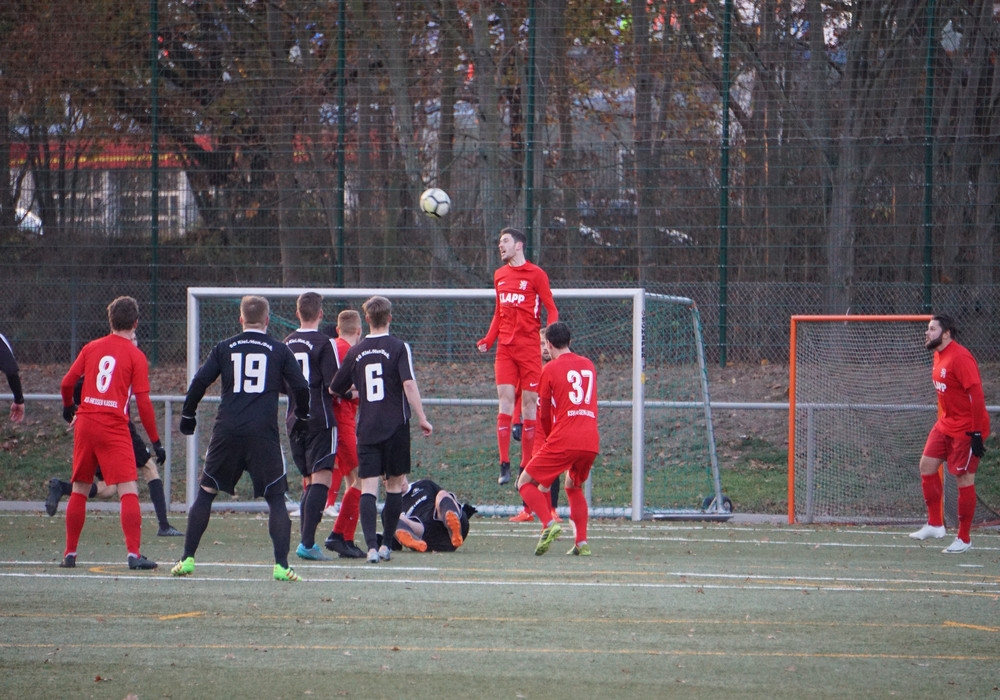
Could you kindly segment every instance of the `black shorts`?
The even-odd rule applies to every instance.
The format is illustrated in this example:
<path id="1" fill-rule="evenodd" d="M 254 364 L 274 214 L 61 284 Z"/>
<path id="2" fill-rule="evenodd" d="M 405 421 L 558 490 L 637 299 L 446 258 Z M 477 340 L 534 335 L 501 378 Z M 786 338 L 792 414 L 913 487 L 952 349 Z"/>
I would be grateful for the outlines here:
<path id="1" fill-rule="evenodd" d="M 293 459 L 302 476 L 307 477 L 321 470 L 332 470 L 334 465 L 337 437 L 337 429 L 333 428 L 308 433 L 304 440 L 289 440 Z"/>
<path id="2" fill-rule="evenodd" d="M 357 448 L 358 454 L 358 478 L 386 477 L 401 476 L 411 472 L 410 440 L 409 423 L 400 426 L 393 435 L 380 443 L 365 445 L 359 444 Z"/>
<path id="3" fill-rule="evenodd" d="M 422 539 L 428 544 L 428 551 L 441 552 L 452 552 L 456 549 L 452 543 L 450 534 L 446 526 L 443 522 L 437 520 L 432 517 L 430 520 L 422 520 L 424 527 L 424 534 Z M 467 537 L 469 530 L 469 520 L 464 511 L 461 515 L 461 527 L 463 538 Z"/>
<path id="4" fill-rule="evenodd" d="M 270 493 L 287 493 L 287 479 L 279 441 L 276 435 L 259 436 L 255 435 L 220 435 L 213 432 L 205 460 L 201 484 L 234 495 L 236 485 L 245 471 L 250 474 L 253 483 L 255 499 Z"/>

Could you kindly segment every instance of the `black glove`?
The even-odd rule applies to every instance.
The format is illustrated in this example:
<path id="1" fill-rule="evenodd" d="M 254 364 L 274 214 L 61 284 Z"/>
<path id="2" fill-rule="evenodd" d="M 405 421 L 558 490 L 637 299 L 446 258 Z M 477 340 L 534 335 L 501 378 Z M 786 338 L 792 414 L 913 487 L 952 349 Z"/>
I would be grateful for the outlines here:
<path id="1" fill-rule="evenodd" d="M 158 465 L 163 465 L 166 460 L 166 453 L 164 448 L 159 440 L 156 441 L 151 444 L 156 457 L 156 461 Z"/>
<path id="2" fill-rule="evenodd" d="M 971 438 L 971 450 L 974 456 L 981 459 L 985 454 L 985 447 L 981 431 L 977 431 L 973 432 L 968 432 L 965 434 Z"/>
<path id="3" fill-rule="evenodd" d="M 295 421 L 289 433 L 289 440 L 299 441 L 304 440 L 308 434 L 309 430 L 309 422 L 308 417 L 304 418 L 296 416 Z"/>
<path id="4" fill-rule="evenodd" d="M 196 418 L 192 416 L 186 416 L 182 415 L 179 424 L 179 431 L 185 435 L 193 435 L 197 424 Z"/>
<path id="5" fill-rule="evenodd" d="M 78 407 L 76 404 L 71 404 L 71 405 L 63 407 L 63 416 L 64 420 L 68 423 L 72 423 L 73 420 Z"/>

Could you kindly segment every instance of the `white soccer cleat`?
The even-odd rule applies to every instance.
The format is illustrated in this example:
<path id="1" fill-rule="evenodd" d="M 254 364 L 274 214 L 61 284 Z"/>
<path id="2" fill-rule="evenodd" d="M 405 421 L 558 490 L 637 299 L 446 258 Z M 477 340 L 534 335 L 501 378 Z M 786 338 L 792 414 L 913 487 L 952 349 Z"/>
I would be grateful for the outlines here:
<path id="1" fill-rule="evenodd" d="M 933 526 L 929 524 L 925 524 L 923 527 L 916 531 L 909 534 L 909 537 L 918 540 L 925 540 L 931 538 L 945 538 L 947 533 L 945 526 Z"/>
<path id="2" fill-rule="evenodd" d="M 948 554 L 963 553 L 971 548 L 971 542 L 965 542 L 956 537 L 952 544 L 941 551 Z"/>

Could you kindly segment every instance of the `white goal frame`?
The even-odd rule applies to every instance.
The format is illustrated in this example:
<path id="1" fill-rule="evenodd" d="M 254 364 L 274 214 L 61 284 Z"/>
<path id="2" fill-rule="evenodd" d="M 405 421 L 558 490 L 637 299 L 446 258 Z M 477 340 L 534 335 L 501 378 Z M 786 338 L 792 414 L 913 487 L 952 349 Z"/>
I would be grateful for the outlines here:
<path id="1" fill-rule="evenodd" d="M 644 421 L 646 408 L 671 407 L 698 408 L 689 402 L 657 402 L 653 405 L 647 404 L 644 394 L 644 326 L 645 300 L 650 297 L 690 307 L 702 388 L 702 401 L 708 428 L 708 440 L 715 497 L 707 508 L 687 513 L 701 517 L 728 519 L 732 512 L 725 510 L 714 438 L 700 319 L 695 302 L 689 298 L 650 294 L 640 288 L 572 288 L 551 290 L 555 299 L 579 298 L 628 299 L 632 301 L 631 401 L 600 401 L 601 405 L 631 408 L 632 483 L 631 516 L 632 521 L 642 521 L 644 512 Z M 189 287 L 187 295 L 187 373 L 189 385 L 201 363 L 199 355 L 200 300 L 215 298 L 239 298 L 246 295 L 259 295 L 268 298 L 295 298 L 304 292 L 316 292 L 325 297 L 367 298 L 376 295 L 384 295 L 390 298 L 495 299 L 495 291 L 491 289 L 344 288 L 290 287 Z M 186 495 L 188 508 L 193 504 L 197 491 L 200 456 L 197 449 L 198 432 L 187 438 L 186 463 Z M 453 400 L 424 397 L 423 402 L 428 405 L 453 403 Z M 596 516 L 611 515 L 592 509 L 591 514 Z M 493 397 L 487 402 L 493 404 L 497 400 Z"/>

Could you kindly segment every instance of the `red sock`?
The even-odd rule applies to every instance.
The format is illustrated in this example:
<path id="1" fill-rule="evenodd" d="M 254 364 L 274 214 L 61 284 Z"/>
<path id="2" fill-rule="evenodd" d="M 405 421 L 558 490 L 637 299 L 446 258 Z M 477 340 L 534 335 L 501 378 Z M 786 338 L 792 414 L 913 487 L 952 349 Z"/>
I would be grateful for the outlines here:
<path id="1" fill-rule="evenodd" d="M 977 499 L 975 485 L 973 484 L 958 489 L 957 512 L 959 525 L 958 530 L 957 537 L 961 540 L 966 543 L 970 542 L 971 536 L 971 525 L 975 514 Z"/>
<path id="2" fill-rule="evenodd" d="M 536 431 L 536 420 L 532 419 L 530 420 L 526 419 L 523 421 L 522 436 L 522 450 L 521 467 L 524 468 L 528 463 L 533 455 L 533 448 Z"/>
<path id="3" fill-rule="evenodd" d="M 936 473 L 934 474 L 922 475 L 921 480 L 923 494 L 928 514 L 928 524 L 935 527 L 939 527 L 943 525 L 943 513 L 942 509 L 943 487 L 941 477 Z"/>
<path id="4" fill-rule="evenodd" d="M 334 473 L 332 483 L 329 489 L 324 509 L 329 507 L 335 505 L 338 494 L 343 481 L 342 475 L 337 474 L 335 469 Z"/>
<path id="5" fill-rule="evenodd" d="M 137 494 L 128 493 L 120 496 L 120 514 L 121 524 L 124 535 L 127 552 L 131 555 L 139 556 L 141 541 L 141 512 Z"/>
<path id="6" fill-rule="evenodd" d="M 341 504 L 340 511 L 333 527 L 333 531 L 343 536 L 346 541 L 353 541 L 355 535 L 359 517 L 359 507 L 361 495 L 361 489 L 354 487 L 347 489 L 344 495 Z"/>
<path id="7" fill-rule="evenodd" d="M 509 462 L 512 416 L 507 414 L 499 413 L 497 420 L 497 437 L 500 459 L 501 462 Z"/>
<path id="8" fill-rule="evenodd" d="M 539 489 L 537 484 L 530 482 L 520 487 L 519 492 L 526 506 L 538 516 L 543 525 L 547 526 L 552 521 L 550 497 L 548 493 L 542 493 Z"/>
<path id="9" fill-rule="evenodd" d="M 578 487 L 566 489 L 570 512 L 570 517 L 575 529 L 575 541 L 579 543 L 587 540 L 587 529 L 589 512 L 584 493 L 582 488 Z"/>
<path id="10" fill-rule="evenodd" d="M 86 518 L 86 511 L 87 497 L 77 492 L 72 492 L 67 504 L 66 515 L 66 548 L 64 554 L 76 554 L 79 540 Z"/>

